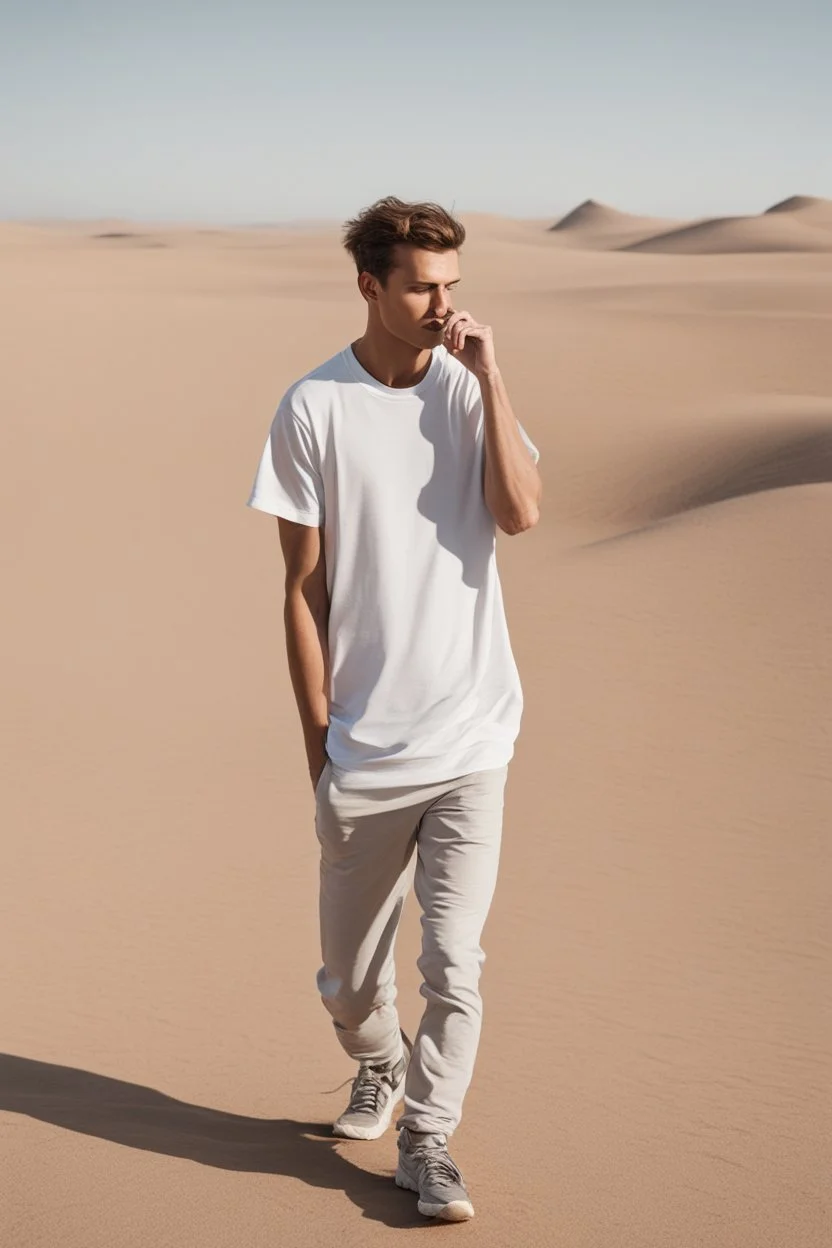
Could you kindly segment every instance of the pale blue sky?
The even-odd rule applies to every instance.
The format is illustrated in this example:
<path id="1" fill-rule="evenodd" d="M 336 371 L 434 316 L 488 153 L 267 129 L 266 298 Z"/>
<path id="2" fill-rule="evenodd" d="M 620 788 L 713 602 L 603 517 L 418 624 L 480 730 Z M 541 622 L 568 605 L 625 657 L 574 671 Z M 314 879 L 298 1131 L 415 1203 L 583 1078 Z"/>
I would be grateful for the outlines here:
<path id="1" fill-rule="evenodd" d="M 388 3 L 366 0 L 357 3 L 161 0 L 0 0 L 0 217 L 102 217 L 244 223 L 316 217 L 343 219 L 382 194 L 435 199 L 451 208 L 554 218 L 589 196 L 631 211 L 662 215 L 756 212 L 793 193 L 832 196 L 832 3 L 828 0 L 686 0 L 608 0 Z"/>

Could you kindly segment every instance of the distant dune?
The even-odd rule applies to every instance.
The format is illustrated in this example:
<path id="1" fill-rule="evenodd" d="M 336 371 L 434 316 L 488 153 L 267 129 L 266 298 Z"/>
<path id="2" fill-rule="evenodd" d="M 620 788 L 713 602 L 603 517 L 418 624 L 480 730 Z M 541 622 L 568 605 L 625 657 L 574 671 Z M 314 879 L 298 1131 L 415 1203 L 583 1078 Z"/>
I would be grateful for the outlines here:
<path id="1" fill-rule="evenodd" d="M 552 232 L 594 229 L 612 229 L 651 223 L 651 219 L 623 212 L 589 198 L 550 227 Z"/>
<path id="2" fill-rule="evenodd" d="M 590 199 L 581 204 L 548 229 L 563 239 L 564 245 L 581 249 L 649 252 L 673 254 L 719 254 L 759 252 L 824 252 L 832 250 L 832 201 L 817 197 L 793 196 L 774 205 L 760 215 L 728 217 L 682 222 L 639 216 L 623 212 Z"/>
<path id="3" fill-rule="evenodd" d="M 171 245 L 169 241 L 164 239 L 157 234 L 126 230 L 115 230 L 95 233 L 92 238 L 96 240 L 126 248 L 162 248 Z"/>
<path id="4" fill-rule="evenodd" d="M 765 214 L 755 217 L 727 217 L 703 221 L 630 244 L 623 250 L 676 254 L 711 254 L 765 252 L 815 252 L 832 251 L 832 232 L 823 231 L 784 212 L 776 215 Z"/>
<path id="5" fill-rule="evenodd" d="M 787 214 L 792 218 L 817 228 L 832 230 L 832 200 L 818 197 L 800 196 L 793 196 L 774 205 L 768 209 L 764 215 L 779 214 Z"/>
<path id="6" fill-rule="evenodd" d="M 641 216 L 620 211 L 589 198 L 549 228 L 549 232 L 559 235 L 564 245 L 595 250 L 619 250 L 633 243 L 679 225 L 679 221 Z"/>

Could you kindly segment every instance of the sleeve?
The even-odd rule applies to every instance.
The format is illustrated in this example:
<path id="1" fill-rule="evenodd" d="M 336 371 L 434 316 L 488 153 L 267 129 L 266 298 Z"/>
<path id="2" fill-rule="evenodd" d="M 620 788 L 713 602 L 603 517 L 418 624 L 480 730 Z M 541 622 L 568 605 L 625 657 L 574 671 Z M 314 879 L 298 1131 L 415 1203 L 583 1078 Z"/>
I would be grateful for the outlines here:
<path id="1" fill-rule="evenodd" d="M 474 379 L 469 391 L 468 401 L 469 407 L 469 416 L 474 426 L 475 436 L 478 443 L 482 442 L 484 438 L 484 412 L 480 387 L 478 381 Z M 517 424 L 522 440 L 529 450 L 535 463 L 539 462 L 540 454 L 539 449 L 535 445 L 518 419 Z"/>
<path id="2" fill-rule="evenodd" d="M 285 401 L 279 407 L 273 420 L 247 504 L 252 508 L 310 526 L 321 526 L 324 522 L 325 511 L 323 483 L 311 431 Z"/>
<path id="3" fill-rule="evenodd" d="M 530 452 L 535 463 L 539 462 L 540 454 L 539 450 L 537 447 L 532 441 L 524 428 L 518 420 L 518 425 L 519 431 L 523 440 Z"/>

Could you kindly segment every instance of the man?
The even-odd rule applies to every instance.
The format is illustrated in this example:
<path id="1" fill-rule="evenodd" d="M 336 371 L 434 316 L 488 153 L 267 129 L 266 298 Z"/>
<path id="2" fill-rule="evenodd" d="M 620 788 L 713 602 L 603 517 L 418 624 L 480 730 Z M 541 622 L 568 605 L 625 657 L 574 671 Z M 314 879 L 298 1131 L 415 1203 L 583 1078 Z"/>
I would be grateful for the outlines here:
<path id="1" fill-rule="evenodd" d="M 478 986 L 484 955 L 479 943 L 496 882 L 505 784 L 522 713 L 522 691 L 509 640 L 495 556 L 495 529 L 517 535 L 537 523 L 541 490 L 537 450 L 514 416 L 497 363 L 491 329 L 452 307 L 465 231 L 460 222 L 434 203 L 409 204 L 391 196 L 375 203 L 345 226 L 344 245 L 355 262 L 367 314 L 365 334 L 288 388 L 271 427 L 248 505 L 277 516 L 285 569 L 285 625 L 288 659 L 316 801 L 315 825 L 321 849 L 320 920 L 323 963 L 316 981 L 342 1047 L 359 1065 L 348 1107 L 333 1126 L 336 1136 L 374 1140 L 386 1130 L 400 1099 L 398 1185 L 418 1192 L 420 1213 L 452 1222 L 474 1215 L 462 1176 L 448 1154 L 447 1140 L 459 1123 L 479 1040 L 482 1009 Z M 423 913 L 420 969 L 426 1008 L 413 1045 L 400 1031 L 395 1001 L 394 940 L 415 859 L 415 891 Z"/>

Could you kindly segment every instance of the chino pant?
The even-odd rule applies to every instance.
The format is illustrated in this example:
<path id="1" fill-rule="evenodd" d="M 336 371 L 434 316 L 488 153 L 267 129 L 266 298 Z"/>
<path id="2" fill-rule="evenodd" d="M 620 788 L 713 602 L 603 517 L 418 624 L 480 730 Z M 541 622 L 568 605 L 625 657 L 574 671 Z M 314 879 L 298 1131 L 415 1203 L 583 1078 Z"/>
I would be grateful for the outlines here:
<path id="1" fill-rule="evenodd" d="M 463 1099 L 471 1081 L 481 1028 L 482 1005 L 478 984 L 485 955 L 479 943 L 497 880 L 507 766 L 471 773 L 442 783 L 354 791 L 338 787 L 338 769 L 328 761 L 317 786 L 315 826 L 320 845 L 320 925 L 323 962 L 316 983 L 344 1050 L 358 1062 L 380 1063 L 397 1060 L 402 1050 L 396 999 L 394 948 L 399 919 L 412 878 L 422 913 L 422 950 L 417 962 L 423 981 L 420 990 L 427 1003 L 417 1034 L 405 1084 L 404 1111 L 399 1124 L 416 1131 L 452 1133 L 461 1119 Z"/>

